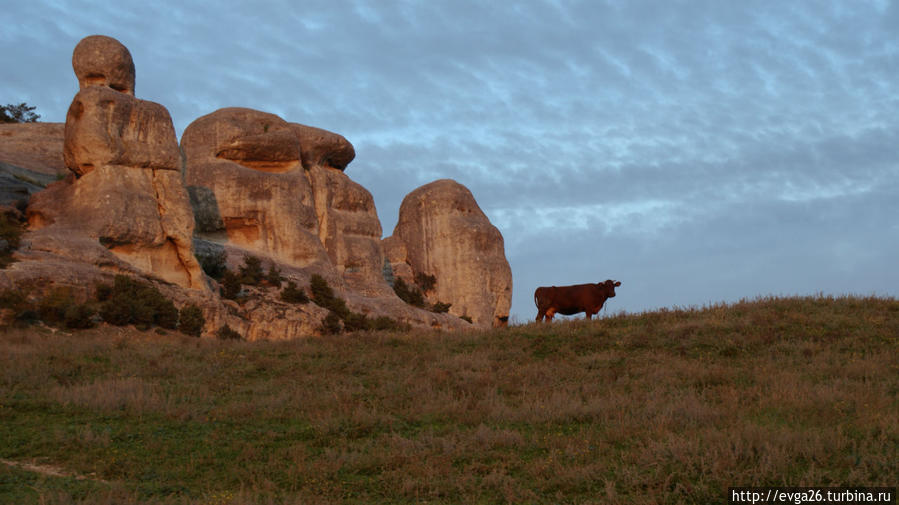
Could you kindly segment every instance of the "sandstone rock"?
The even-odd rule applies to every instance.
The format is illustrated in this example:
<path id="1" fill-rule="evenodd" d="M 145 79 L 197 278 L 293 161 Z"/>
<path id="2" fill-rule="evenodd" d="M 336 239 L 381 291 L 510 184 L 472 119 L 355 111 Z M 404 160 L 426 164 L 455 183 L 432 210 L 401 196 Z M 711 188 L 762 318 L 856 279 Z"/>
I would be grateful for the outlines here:
<path id="1" fill-rule="evenodd" d="M 315 166 L 337 169 L 343 171 L 356 155 L 353 146 L 341 135 L 318 128 L 294 123 L 289 123 L 299 141 L 301 148 L 301 155 L 304 168 L 309 169 Z"/>
<path id="2" fill-rule="evenodd" d="M 247 109 L 227 108 L 199 118 L 189 125 L 182 138 L 182 147 L 186 159 L 185 176 L 197 219 L 199 236 L 209 240 L 228 243 L 259 254 L 268 255 L 290 265 L 317 268 L 325 277 L 332 278 L 336 275 L 318 235 L 318 221 L 316 217 L 312 189 L 301 165 L 299 142 L 286 122 L 274 115 Z"/>
<path id="3" fill-rule="evenodd" d="M 50 176 L 63 175 L 68 173 L 62 156 L 65 124 L 61 123 L 14 123 L 10 124 L 0 124 L 0 161 L 15 166 Z"/>
<path id="4" fill-rule="evenodd" d="M 444 179 L 420 187 L 405 197 L 401 205 L 399 219 L 392 236 L 383 241 L 395 275 L 402 276 L 410 270 L 414 274 L 435 275 L 437 282 L 430 300 L 451 303 L 450 313 L 459 316 L 468 315 L 477 326 L 501 326 L 506 323 L 511 305 L 512 279 L 511 270 L 505 255 L 502 235 L 489 221 L 477 204 L 469 190 L 455 181 Z"/>
<path id="5" fill-rule="evenodd" d="M 135 68 L 131 55 L 127 48 L 114 38 L 100 35 L 94 35 L 83 38 L 76 46 L 73 52 L 72 65 L 82 91 L 91 86 L 97 86 L 106 87 L 125 94 L 133 96 L 135 92 Z"/>
<path id="6" fill-rule="evenodd" d="M 67 117 L 63 156 L 69 169 L 78 177 L 58 182 L 32 197 L 27 213 L 30 228 L 39 242 L 53 236 L 75 232 L 98 242 L 120 259 L 142 271 L 183 287 L 203 290 L 207 289 L 202 271 L 192 252 L 193 217 L 187 193 L 181 181 L 180 156 L 170 116 L 164 107 L 100 85 L 107 82 L 119 88 L 130 83 L 125 90 L 133 90 L 133 65 L 126 49 L 112 39 L 105 37 L 90 37 L 76 47 L 73 64 L 84 88 L 74 98 Z M 114 54 L 102 53 L 105 48 Z"/>
<path id="7" fill-rule="evenodd" d="M 339 170 L 316 165 L 307 171 L 313 191 L 316 215 L 319 223 L 319 239 L 326 249 L 331 262 L 351 288 L 371 296 L 392 296 L 392 292 L 382 276 L 383 258 L 380 242 L 382 231 L 372 196 L 367 190 Z"/>
<path id="8" fill-rule="evenodd" d="M 158 104 L 138 99 L 105 87 L 93 86 L 80 91 L 75 97 L 68 111 L 63 155 L 67 167 L 79 177 L 89 172 L 98 166 L 111 165 L 164 170 L 180 170 L 180 153 L 171 119 L 166 109 Z"/>

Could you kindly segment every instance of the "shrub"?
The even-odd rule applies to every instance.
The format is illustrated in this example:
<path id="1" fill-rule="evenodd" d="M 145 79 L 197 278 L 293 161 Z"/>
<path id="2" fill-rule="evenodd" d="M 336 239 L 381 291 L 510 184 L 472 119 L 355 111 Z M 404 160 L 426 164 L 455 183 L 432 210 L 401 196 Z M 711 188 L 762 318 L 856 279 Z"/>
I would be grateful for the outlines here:
<path id="1" fill-rule="evenodd" d="M 430 311 L 437 313 L 447 313 L 449 309 L 452 305 L 451 303 L 446 303 L 438 301 L 431 307 Z"/>
<path id="2" fill-rule="evenodd" d="M 179 322 L 177 327 L 178 331 L 190 336 L 199 337 L 205 324 L 205 319 L 202 310 L 196 305 L 190 304 L 182 308 L 180 312 Z"/>
<path id="3" fill-rule="evenodd" d="M 324 308 L 335 296 L 332 289 L 324 278 L 317 274 L 313 274 L 310 279 L 310 290 L 313 302 Z"/>
<path id="4" fill-rule="evenodd" d="M 430 291 L 435 287 L 437 280 L 435 276 L 426 274 L 420 272 L 415 274 L 414 279 L 416 285 L 421 289 L 422 293 L 426 293 Z"/>
<path id="5" fill-rule="evenodd" d="M 248 255 L 244 257 L 244 265 L 239 267 L 240 277 L 241 284 L 256 286 L 263 280 L 264 276 L 260 259 L 254 256 Z"/>
<path id="6" fill-rule="evenodd" d="M 85 329 L 94 327 L 95 325 L 93 317 L 96 313 L 95 309 L 89 305 L 85 304 L 75 304 L 68 307 L 65 312 L 63 322 L 66 328 L 73 329 Z"/>
<path id="7" fill-rule="evenodd" d="M 174 329 L 177 323 L 177 310 L 172 302 L 159 292 L 157 288 L 153 286 L 123 275 L 117 275 L 114 280 L 113 286 L 98 285 L 97 290 L 98 301 L 101 297 L 105 299 L 100 308 L 100 317 L 109 324 L 120 325 L 134 324 L 140 328 L 148 328 L 154 324 L 165 328 Z"/>
<path id="8" fill-rule="evenodd" d="M 333 312 L 329 312 L 329 313 L 324 319 L 320 328 L 319 328 L 322 334 L 330 335 L 337 334 L 341 333 L 342 329 L 341 320 L 340 316 Z"/>
<path id="9" fill-rule="evenodd" d="M 14 250 L 18 248 L 20 244 L 21 237 L 23 233 L 23 225 L 12 212 L 7 212 L 0 215 L 0 269 L 3 269 L 16 260 L 12 256 Z"/>
<path id="10" fill-rule="evenodd" d="M 350 312 L 343 320 L 344 326 L 344 330 L 348 332 L 371 330 L 371 321 L 363 314 Z"/>
<path id="11" fill-rule="evenodd" d="M 242 286 L 240 276 L 229 270 L 225 269 L 221 281 L 222 286 L 221 291 L 221 295 L 227 299 L 236 300 L 240 293 Z"/>
<path id="12" fill-rule="evenodd" d="M 97 301 L 103 302 L 107 300 L 111 297 L 113 290 L 113 286 L 106 284 L 101 284 L 97 283 L 95 287 L 95 294 Z"/>
<path id="13" fill-rule="evenodd" d="M 55 287 L 37 303 L 37 311 L 39 319 L 47 324 L 55 326 L 63 324 L 66 318 L 66 313 L 69 308 L 76 304 L 71 293 L 71 289 L 67 287 Z"/>
<path id="14" fill-rule="evenodd" d="M 407 331 L 410 329 L 409 325 L 401 323 L 394 319 L 387 316 L 380 316 L 370 321 L 369 327 L 371 330 L 384 331 Z"/>
<path id="15" fill-rule="evenodd" d="M 328 285 L 326 280 L 315 273 L 310 280 L 310 290 L 312 294 L 311 298 L 314 303 L 335 313 L 339 319 L 346 319 L 351 313 L 346 305 L 345 300 L 335 295 L 331 287 Z"/>
<path id="16" fill-rule="evenodd" d="M 221 279 L 223 274 L 227 270 L 226 263 L 226 254 L 224 250 L 219 251 L 206 254 L 198 255 L 197 258 L 204 272 L 211 277 L 217 280 Z"/>
<path id="17" fill-rule="evenodd" d="M 402 278 L 396 278 L 393 288 L 398 297 L 408 304 L 422 308 L 426 305 L 422 292 L 414 287 L 409 287 Z"/>
<path id="18" fill-rule="evenodd" d="M 303 289 L 298 287 L 293 281 L 288 281 L 287 286 L 280 292 L 280 299 L 285 302 L 303 304 L 308 303 L 309 299 Z"/>
<path id="19" fill-rule="evenodd" d="M 216 338 L 223 340 L 238 340 L 242 339 L 242 336 L 228 325 L 226 324 L 218 329 L 216 332 Z"/>
<path id="20" fill-rule="evenodd" d="M 28 295 L 27 291 L 19 289 L 13 289 L 0 292 L 0 308 L 12 310 L 13 319 L 17 321 L 25 321 L 32 320 L 37 318 L 37 312 L 34 306 L 28 299 Z"/>
<path id="21" fill-rule="evenodd" d="M 283 278 L 279 269 L 272 263 L 267 274 L 266 275 L 265 279 L 268 284 L 276 288 L 280 288 Z"/>

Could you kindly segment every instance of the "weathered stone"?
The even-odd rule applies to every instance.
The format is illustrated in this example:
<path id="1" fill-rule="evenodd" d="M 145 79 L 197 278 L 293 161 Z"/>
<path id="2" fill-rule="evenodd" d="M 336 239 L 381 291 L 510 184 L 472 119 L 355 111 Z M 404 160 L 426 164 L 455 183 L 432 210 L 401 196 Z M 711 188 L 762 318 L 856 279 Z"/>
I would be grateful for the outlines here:
<path id="1" fill-rule="evenodd" d="M 316 165 L 307 170 L 313 191 L 316 215 L 319 223 L 319 238 L 327 251 L 331 262 L 351 288 L 371 296 L 383 296 L 392 294 L 382 275 L 383 257 L 380 242 L 382 231 L 372 196 L 365 188 L 351 180 L 346 174 L 339 170 Z"/>
<path id="2" fill-rule="evenodd" d="M 199 118 L 189 125 L 181 140 L 186 160 L 185 179 L 192 196 L 201 238 L 226 243 L 275 258 L 282 262 L 300 267 L 316 267 L 326 276 L 334 276 L 326 251 L 318 238 L 318 221 L 315 213 L 312 189 L 301 165 L 299 142 L 286 122 L 274 115 L 248 109 L 227 108 Z"/>
<path id="3" fill-rule="evenodd" d="M 337 169 L 343 171 L 346 167 L 355 157 L 355 152 L 352 144 L 341 135 L 322 129 L 295 123 L 289 123 L 299 141 L 301 148 L 301 155 L 304 168 L 309 169 L 315 166 Z"/>
<path id="4" fill-rule="evenodd" d="M 12 165 L 47 175 L 55 176 L 60 174 L 64 175 L 68 173 L 62 156 L 65 127 L 64 123 L 12 123 L 8 124 L 0 124 L 0 161 Z"/>
<path id="5" fill-rule="evenodd" d="M 383 241 L 396 276 L 404 276 L 404 264 L 415 274 L 434 275 L 438 281 L 429 299 L 452 304 L 449 312 L 458 316 L 468 316 L 478 326 L 501 326 L 506 323 L 511 305 L 512 279 L 511 270 L 505 255 L 502 235 L 489 221 L 468 189 L 455 181 L 444 179 L 422 186 L 406 196 L 401 205 L 398 222 L 392 236 Z"/>
<path id="6" fill-rule="evenodd" d="M 180 153 L 171 119 L 166 109 L 158 104 L 138 99 L 105 87 L 92 86 L 77 93 L 67 113 L 63 156 L 67 167 L 79 177 L 102 165 L 109 165 L 168 170 L 180 170 Z"/>
<path id="7" fill-rule="evenodd" d="M 100 35 L 94 35 L 83 38 L 75 47 L 72 58 L 72 65 L 82 91 L 91 86 L 100 86 L 109 88 L 119 92 L 133 96 L 135 92 L 135 67 L 130 53 L 127 48 L 114 38 Z"/>
<path id="8" fill-rule="evenodd" d="M 102 85 L 96 75 L 104 75 L 107 84 L 119 86 L 128 75 L 118 71 L 130 65 L 131 85 L 128 89 L 133 91 L 133 67 L 126 49 L 110 42 L 107 37 L 89 37 L 87 44 L 77 46 L 72 62 L 78 73 L 90 82 L 75 97 L 67 115 L 64 149 L 65 164 L 79 177 L 55 183 L 32 197 L 27 212 L 29 226 L 38 242 L 57 243 L 51 237 L 75 233 L 96 241 L 120 259 L 145 273 L 186 288 L 207 289 L 201 269 L 192 252 L 193 218 L 187 193 L 181 180 L 180 155 L 170 116 L 162 105 L 140 100 Z M 102 53 L 103 48 L 111 50 L 116 54 Z"/>

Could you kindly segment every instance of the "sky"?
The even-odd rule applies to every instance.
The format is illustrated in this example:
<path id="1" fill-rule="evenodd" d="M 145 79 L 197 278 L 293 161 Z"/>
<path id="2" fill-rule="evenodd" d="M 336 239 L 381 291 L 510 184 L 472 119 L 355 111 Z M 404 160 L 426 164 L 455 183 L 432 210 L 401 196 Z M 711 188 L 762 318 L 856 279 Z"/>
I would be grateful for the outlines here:
<path id="1" fill-rule="evenodd" d="M 513 275 L 512 321 L 527 322 L 537 315 L 532 296 L 536 287 L 617 280 L 622 283 L 604 313 L 640 312 L 661 307 L 696 307 L 763 296 L 824 295 L 899 295 L 899 0 L 637 0 L 629 1 L 527 0 L 516 2 L 455 0 L 133 1 L 11 0 L 0 11 L 1 102 L 34 104 L 43 121 L 61 122 L 78 86 L 71 67 L 71 51 L 81 38 L 95 33 L 114 37 L 130 49 L 136 68 L 136 97 L 165 105 L 179 135 L 194 119 L 224 107 L 250 107 L 341 134 L 355 146 L 356 157 L 345 172 L 372 192 L 385 236 L 392 234 L 402 198 L 416 187 L 441 178 L 452 178 L 469 188 L 492 223 L 502 232 Z"/>

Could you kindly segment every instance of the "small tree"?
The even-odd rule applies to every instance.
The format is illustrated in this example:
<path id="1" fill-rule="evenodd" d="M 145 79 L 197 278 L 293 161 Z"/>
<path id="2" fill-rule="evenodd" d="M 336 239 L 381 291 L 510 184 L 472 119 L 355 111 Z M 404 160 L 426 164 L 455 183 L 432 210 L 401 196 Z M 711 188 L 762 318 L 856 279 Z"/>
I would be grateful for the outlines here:
<path id="1" fill-rule="evenodd" d="M 288 281 L 287 285 L 280 294 L 280 298 L 283 302 L 302 304 L 308 303 L 309 299 L 303 289 L 298 287 L 293 281 Z"/>
<path id="2" fill-rule="evenodd" d="M 216 337 L 221 340 L 239 340 L 242 338 L 240 334 L 234 330 L 227 324 L 218 329 L 216 332 Z"/>
<path id="3" fill-rule="evenodd" d="M 265 279 L 267 283 L 276 288 L 280 288 L 283 278 L 279 269 L 272 263 L 266 276 Z"/>
<path id="4" fill-rule="evenodd" d="M 437 280 L 435 276 L 420 272 L 415 274 L 414 279 L 416 285 L 420 288 L 423 293 L 427 293 L 435 287 Z"/>
<path id="5" fill-rule="evenodd" d="M 255 286 L 259 284 L 265 276 L 263 272 L 260 259 L 254 256 L 247 255 L 244 259 L 244 266 L 239 267 L 240 275 L 240 280 L 243 284 Z"/>
<path id="6" fill-rule="evenodd" d="M 241 290 L 241 277 L 230 270 L 226 269 L 222 275 L 221 284 L 222 282 L 221 294 L 224 298 L 236 300 Z"/>
<path id="7" fill-rule="evenodd" d="M 341 333 L 343 329 L 341 323 L 341 317 L 332 311 L 323 319 L 321 327 L 319 328 L 322 334 L 330 335 L 337 334 Z"/>
<path id="8" fill-rule="evenodd" d="M 190 336 L 199 337 L 205 324 L 205 319 L 201 308 L 195 305 L 191 304 L 181 308 L 178 326 L 178 330 L 183 333 Z"/>
<path id="9" fill-rule="evenodd" d="M 40 115 L 34 113 L 36 106 L 29 106 L 24 102 L 17 105 L 9 104 L 5 106 L 0 106 L 0 122 L 5 123 L 27 123 L 36 122 L 40 117 Z"/>
<path id="10" fill-rule="evenodd" d="M 197 255 L 197 258 L 204 272 L 211 277 L 217 280 L 220 280 L 226 269 L 226 254 L 224 250 L 219 251 L 208 254 Z"/>

